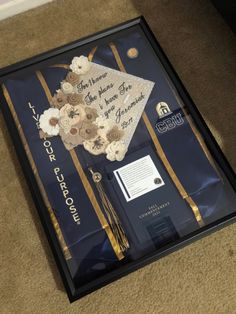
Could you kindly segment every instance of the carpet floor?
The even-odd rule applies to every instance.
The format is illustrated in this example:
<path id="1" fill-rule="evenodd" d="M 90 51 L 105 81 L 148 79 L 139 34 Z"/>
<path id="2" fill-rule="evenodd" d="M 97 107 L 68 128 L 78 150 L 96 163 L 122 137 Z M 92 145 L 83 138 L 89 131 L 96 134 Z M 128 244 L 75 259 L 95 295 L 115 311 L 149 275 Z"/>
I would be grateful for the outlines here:
<path id="1" fill-rule="evenodd" d="M 236 313 L 236 224 L 229 226 L 122 279 L 117 281 L 70 305 L 65 294 L 58 272 L 40 223 L 1 113 L 0 113 L 0 288 L 0 313 L 47 313 L 51 314 L 58 313 L 99 313 L 182 313 Z M 153 1 L 131 0 L 100 0 L 88 1 L 60 0 L 0 22 L 0 67 L 16 62 L 140 15 L 144 15 L 159 41 L 232 165 L 236 171 L 236 108 L 235 104 L 236 94 L 236 43 L 234 35 L 211 3 L 205 0 L 157 0 Z"/>

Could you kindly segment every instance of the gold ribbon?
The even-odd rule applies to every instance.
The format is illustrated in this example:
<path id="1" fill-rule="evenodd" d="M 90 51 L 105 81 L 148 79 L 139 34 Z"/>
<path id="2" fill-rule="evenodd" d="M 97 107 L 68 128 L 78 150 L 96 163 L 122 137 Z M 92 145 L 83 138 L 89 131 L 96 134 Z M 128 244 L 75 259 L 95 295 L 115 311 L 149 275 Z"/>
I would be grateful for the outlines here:
<path id="1" fill-rule="evenodd" d="M 183 104 L 182 101 L 179 96 L 175 89 L 176 88 L 173 88 L 172 84 L 168 76 L 167 77 L 167 82 L 172 91 L 173 92 L 178 103 L 184 113 L 185 117 L 189 124 L 198 142 L 206 157 L 211 165 L 215 170 L 219 177 L 223 181 L 222 175 L 221 174 L 217 168 L 216 164 L 205 142 L 201 134 L 200 133 L 191 117 L 190 115 L 189 117 L 188 111 Z"/>
<path id="2" fill-rule="evenodd" d="M 112 231 L 100 207 L 98 203 L 95 195 L 91 186 L 76 154 L 74 149 L 73 149 L 69 151 L 71 158 L 84 186 L 85 189 L 89 199 L 95 211 L 100 222 L 108 237 L 116 255 L 119 260 L 123 259 L 124 257 L 119 245 L 116 240 Z M 52 96 L 47 84 L 41 72 L 37 70 L 36 74 L 40 82 L 49 102 L 50 102 Z M 94 47 L 91 52 L 91 56 L 92 56 L 96 49 Z"/>
<path id="3" fill-rule="evenodd" d="M 69 69 L 69 65 L 67 64 L 55 64 L 50 66 L 51 67 L 60 68 Z"/>
<path id="4" fill-rule="evenodd" d="M 51 207 L 48 197 L 41 180 L 35 163 L 28 144 L 27 140 L 25 136 L 18 117 L 11 99 L 7 89 L 4 84 L 2 86 L 3 92 L 9 108 L 16 125 L 23 145 L 28 159 L 35 177 L 45 204 L 47 208 L 53 225 L 58 239 L 63 251 L 63 253 L 66 259 L 67 260 L 71 258 L 71 255 L 67 246 L 61 230 L 56 217 Z"/>
<path id="5" fill-rule="evenodd" d="M 97 46 L 96 46 L 93 48 L 92 49 L 89 54 L 88 56 L 88 60 L 91 61 L 92 61 L 92 60 L 97 49 Z"/>
<path id="6" fill-rule="evenodd" d="M 155 146 L 157 153 L 162 161 L 167 171 L 183 199 L 188 203 L 192 210 L 196 220 L 198 223 L 200 227 L 204 226 L 204 222 L 199 209 L 196 204 L 191 197 L 190 197 L 178 178 L 167 158 L 161 145 L 151 124 L 145 112 L 144 112 L 142 116 L 143 120 L 150 135 Z M 114 56 L 118 66 L 121 71 L 126 73 L 126 70 L 123 63 L 121 59 L 118 51 L 114 43 L 110 42 L 112 43 L 109 44 Z"/>
<path id="7" fill-rule="evenodd" d="M 96 53 L 97 47 L 96 45 L 95 47 L 93 47 L 88 56 L 88 60 L 91 61 L 92 61 L 95 51 Z M 57 67 L 61 68 L 70 69 L 70 66 L 67 64 L 55 64 L 50 67 L 55 67 L 59 68 Z"/>

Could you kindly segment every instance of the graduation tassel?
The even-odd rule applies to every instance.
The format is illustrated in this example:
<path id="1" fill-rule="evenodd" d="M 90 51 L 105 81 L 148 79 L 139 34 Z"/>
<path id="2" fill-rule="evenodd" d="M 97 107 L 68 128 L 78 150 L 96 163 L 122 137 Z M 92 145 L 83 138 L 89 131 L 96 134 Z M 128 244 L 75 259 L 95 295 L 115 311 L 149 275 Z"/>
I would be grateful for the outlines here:
<path id="1" fill-rule="evenodd" d="M 92 174 L 92 178 L 95 184 L 101 200 L 104 210 L 106 214 L 112 231 L 116 240 L 119 245 L 122 252 L 125 252 L 129 247 L 129 243 L 124 231 L 124 230 L 114 208 L 113 207 L 105 191 L 101 182 L 102 178 L 102 174 L 98 172 L 94 172 L 90 166 L 89 170 Z"/>

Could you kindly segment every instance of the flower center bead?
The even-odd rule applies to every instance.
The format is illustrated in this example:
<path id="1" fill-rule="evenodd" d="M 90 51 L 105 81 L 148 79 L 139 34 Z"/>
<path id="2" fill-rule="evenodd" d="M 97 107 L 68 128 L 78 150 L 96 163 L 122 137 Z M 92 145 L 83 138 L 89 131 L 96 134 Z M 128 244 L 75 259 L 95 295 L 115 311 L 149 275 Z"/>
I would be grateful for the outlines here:
<path id="1" fill-rule="evenodd" d="M 76 128 L 72 128 L 70 131 L 71 134 L 73 135 L 77 134 L 77 129 Z"/>
<path id="2" fill-rule="evenodd" d="M 54 118 L 52 118 L 49 120 L 49 124 L 52 126 L 56 126 L 58 123 L 58 119 L 53 117 Z"/>
<path id="3" fill-rule="evenodd" d="M 87 114 L 87 119 L 90 119 L 88 120 L 92 119 L 92 114 Z"/>
<path id="4" fill-rule="evenodd" d="M 88 134 L 92 133 L 91 132 L 91 130 L 90 129 L 86 129 L 85 133 L 86 132 Z"/>

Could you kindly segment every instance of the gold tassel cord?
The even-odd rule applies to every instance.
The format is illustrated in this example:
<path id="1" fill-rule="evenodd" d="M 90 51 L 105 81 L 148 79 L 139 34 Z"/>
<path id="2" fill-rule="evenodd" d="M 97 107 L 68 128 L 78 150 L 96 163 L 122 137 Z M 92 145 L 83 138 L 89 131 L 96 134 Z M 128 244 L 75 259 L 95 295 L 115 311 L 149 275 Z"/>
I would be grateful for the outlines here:
<path id="1" fill-rule="evenodd" d="M 118 244 L 119 244 L 121 251 L 124 252 L 129 248 L 129 243 L 124 230 L 121 224 L 120 220 L 107 195 L 105 191 L 101 182 L 102 181 L 102 177 L 101 173 L 97 172 L 94 172 L 90 166 L 89 170 L 92 174 L 92 178 L 95 184 L 101 200 L 104 210 L 106 214 L 112 231 Z"/>
<path id="2" fill-rule="evenodd" d="M 98 172 L 94 173 L 92 169 L 91 168 L 89 169 L 92 175 L 93 180 L 95 184 L 101 199 L 105 213 L 106 213 L 110 226 L 110 228 L 117 243 L 118 244 L 121 251 L 122 252 L 126 251 L 129 247 L 129 243 L 121 224 L 121 223 L 118 216 L 117 216 L 116 212 L 108 198 L 101 183 L 102 177 L 102 175 Z M 91 51 L 88 56 L 88 60 L 92 62 L 95 53 L 97 49 L 96 45 Z"/>

